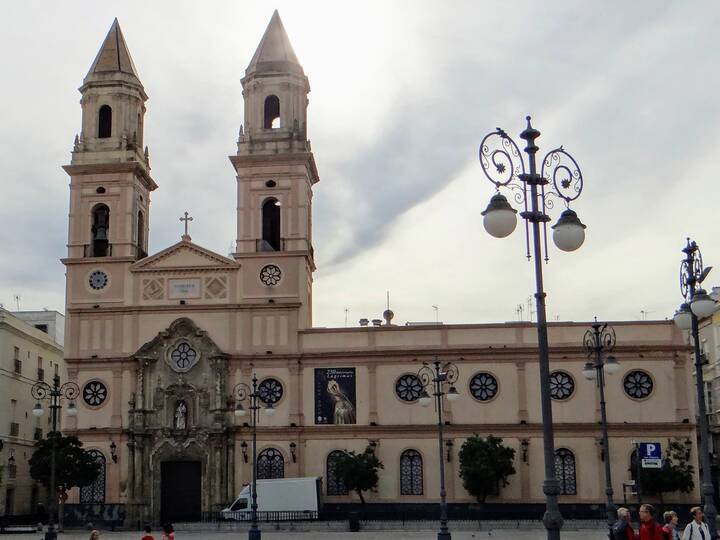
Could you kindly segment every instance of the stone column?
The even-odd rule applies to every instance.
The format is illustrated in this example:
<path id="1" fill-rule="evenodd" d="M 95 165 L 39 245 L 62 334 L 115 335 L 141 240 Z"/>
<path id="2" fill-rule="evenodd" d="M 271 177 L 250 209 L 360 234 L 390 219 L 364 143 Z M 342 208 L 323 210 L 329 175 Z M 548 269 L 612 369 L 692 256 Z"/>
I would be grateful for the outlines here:
<path id="1" fill-rule="evenodd" d="M 72 416 L 66 415 L 62 420 L 67 423 L 67 427 L 68 431 L 73 431 L 77 430 L 77 416 Z M 68 368 L 67 371 L 68 380 L 77 383 L 78 379 L 78 369 L 74 368 Z M 119 398 L 113 400 L 119 402 Z M 116 396 L 120 396 L 119 392 Z"/>
<path id="2" fill-rule="evenodd" d="M 289 422 L 298 426 L 304 425 L 303 402 L 303 390 L 302 383 L 303 367 L 300 361 L 291 359 L 288 363 L 289 377 L 289 390 L 288 388 L 290 403 Z"/>
<path id="3" fill-rule="evenodd" d="M 113 379 L 112 382 L 112 391 L 113 393 L 112 406 L 111 427 L 116 428 L 120 428 L 122 425 L 122 411 L 121 407 L 122 401 L 122 368 L 118 367 L 112 370 Z"/>
<path id="4" fill-rule="evenodd" d="M 530 497 L 530 458 L 531 454 L 530 450 L 532 443 L 532 439 L 527 438 L 528 444 L 526 459 L 523 461 L 522 438 L 518 440 L 520 444 L 519 449 L 519 465 L 517 468 L 520 480 L 521 496 L 521 501 L 528 501 Z"/>
<path id="5" fill-rule="evenodd" d="M 367 366 L 368 374 L 368 388 L 369 396 L 368 394 L 369 411 L 368 422 L 371 424 L 378 424 L 377 399 L 377 389 L 376 364 L 370 364 Z"/>
<path id="6" fill-rule="evenodd" d="M 518 393 L 518 420 L 521 422 L 528 422 L 527 396 L 526 369 L 526 362 L 516 362 L 516 367 L 518 379 L 517 391 Z"/>

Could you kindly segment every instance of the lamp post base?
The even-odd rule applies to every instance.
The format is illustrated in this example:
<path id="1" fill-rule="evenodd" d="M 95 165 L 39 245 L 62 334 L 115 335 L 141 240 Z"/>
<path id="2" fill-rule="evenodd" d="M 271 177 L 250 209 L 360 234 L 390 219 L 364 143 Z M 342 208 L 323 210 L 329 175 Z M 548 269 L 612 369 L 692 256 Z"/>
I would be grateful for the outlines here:
<path id="1" fill-rule="evenodd" d="M 448 531 L 440 531 L 437 536 L 437 540 L 451 540 L 451 533 Z"/>
<path id="2" fill-rule="evenodd" d="M 250 529 L 248 532 L 248 540 L 261 540 L 261 530 L 257 529 Z"/>
<path id="3" fill-rule="evenodd" d="M 57 531 L 53 528 L 48 528 L 48 529 L 45 534 L 44 539 L 45 540 L 57 540 Z"/>

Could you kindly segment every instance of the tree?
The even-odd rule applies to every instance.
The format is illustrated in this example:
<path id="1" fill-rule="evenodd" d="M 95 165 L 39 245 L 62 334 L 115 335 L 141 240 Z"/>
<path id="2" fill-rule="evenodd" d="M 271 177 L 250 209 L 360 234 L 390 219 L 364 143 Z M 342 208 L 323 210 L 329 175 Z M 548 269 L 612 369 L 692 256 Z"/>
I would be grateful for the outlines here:
<path id="1" fill-rule="evenodd" d="M 56 454 L 56 485 L 59 497 L 64 501 L 64 494 L 74 487 L 81 487 L 91 484 L 96 478 L 100 471 L 100 464 L 95 461 L 89 452 L 85 451 L 82 447 L 82 443 L 75 436 L 58 436 Z M 50 491 L 51 475 L 52 434 L 48 434 L 48 438 L 38 441 L 35 445 L 35 449 L 29 461 L 30 467 L 30 474 L 33 479 L 40 482 Z"/>
<path id="2" fill-rule="evenodd" d="M 348 490 L 355 491 L 360 496 L 361 503 L 365 503 L 363 492 L 377 487 L 379 479 L 378 470 L 384 468 L 383 464 L 377 457 L 369 445 L 362 454 L 358 454 L 352 451 L 345 451 L 338 455 L 335 462 L 335 473 L 340 480 L 344 483 Z"/>
<path id="3" fill-rule="evenodd" d="M 657 495 L 664 506 L 664 493 L 680 492 L 689 493 L 695 488 L 693 479 L 694 467 L 688 463 L 689 457 L 689 447 L 678 441 L 669 441 L 666 455 L 662 463 L 662 468 L 656 469 L 641 468 L 640 479 L 642 492 Z M 637 453 L 634 453 L 632 463 L 632 477 L 635 478 L 637 474 Z"/>
<path id="4" fill-rule="evenodd" d="M 508 485 L 508 477 L 516 473 L 513 464 L 515 450 L 502 444 L 502 439 L 491 435 L 485 438 L 475 434 L 464 442 L 459 453 L 460 465 L 459 474 L 463 481 L 464 488 L 482 504 L 486 501 L 488 495 L 497 494 L 500 483 L 504 487 Z"/>

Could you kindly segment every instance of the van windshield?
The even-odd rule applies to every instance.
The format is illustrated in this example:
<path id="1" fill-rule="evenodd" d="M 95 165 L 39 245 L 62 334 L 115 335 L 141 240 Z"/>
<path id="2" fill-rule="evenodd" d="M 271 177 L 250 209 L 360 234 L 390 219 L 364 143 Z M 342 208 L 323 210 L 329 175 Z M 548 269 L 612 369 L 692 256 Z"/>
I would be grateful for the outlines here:
<path id="1" fill-rule="evenodd" d="M 247 507 L 247 499 L 238 499 L 238 500 L 234 502 L 232 506 L 230 508 L 231 511 L 242 510 Z"/>
<path id="2" fill-rule="evenodd" d="M 240 510 L 245 509 L 248 507 L 248 500 L 245 498 L 238 498 L 233 504 L 230 509 L 232 511 L 236 511 Z"/>

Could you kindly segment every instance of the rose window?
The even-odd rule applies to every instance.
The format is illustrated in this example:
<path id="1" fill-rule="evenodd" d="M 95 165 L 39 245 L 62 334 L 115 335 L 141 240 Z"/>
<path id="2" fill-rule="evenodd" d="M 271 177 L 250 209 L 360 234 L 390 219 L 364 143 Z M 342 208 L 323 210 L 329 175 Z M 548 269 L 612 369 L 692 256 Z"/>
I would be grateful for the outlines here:
<path id="1" fill-rule="evenodd" d="M 496 378 L 489 373 L 482 372 L 475 375 L 470 381 L 469 388 L 471 395 L 476 399 L 480 401 L 488 401 L 494 398 L 497 394 L 499 385 Z"/>
<path id="2" fill-rule="evenodd" d="M 555 371 L 550 374 L 550 390 L 551 398 L 557 400 L 566 400 L 574 393 L 574 381 L 571 375 L 563 371 Z"/>
<path id="3" fill-rule="evenodd" d="M 648 373 L 640 370 L 635 370 L 628 373 L 623 380 L 623 387 L 626 394 L 630 397 L 636 399 L 643 399 L 648 397 L 652 393 L 654 385 L 652 380 Z"/>
<path id="4" fill-rule="evenodd" d="M 407 374 L 400 377 L 395 384 L 395 391 L 397 396 L 402 400 L 408 402 L 413 402 L 419 399 L 423 390 L 423 387 L 418 377 L 413 374 Z"/>
<path id="5" fill-rule="evenodd" d="M 270 404 L 274 405 L 281 400 L 283 393 L 283 388 L 281 383 L 277 380 L 272 378 L 268 378 L 259 383 L 257 391 L 259 398 L 266 404 Z"/>
<path id="6" fill-rule="evenodd" d="M 261 269 L 260 276 L 262 283 L 268 286 L 275 286 L 280 282 L 282 275 L 281 269 L 275 265 L 266 265 Z"/>
<path id="7" fill-rule="evenodd" d="M 171 358 L 173 365 L 180 369 L 186 369 L 192 365 L 197 357 L 197 352 L 186 342 L 180 342 L 171 353 Z"/>
<path id="8" fill-rule="evenodd" d="M 83 389 L 83 399 L 87 405 L 95 407 L 101 405 L 105 402 L 108 393 L 107 388 L 101 381 L 91 381 L 86 384 Z"/>

